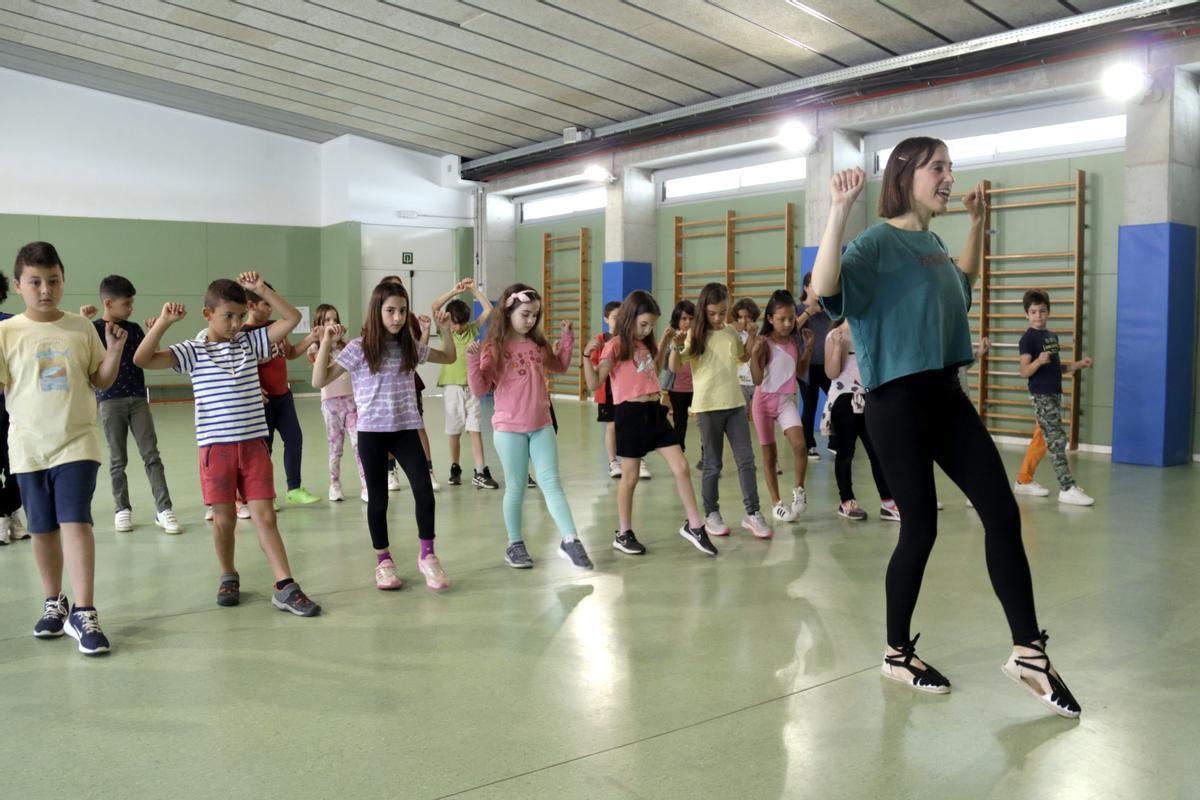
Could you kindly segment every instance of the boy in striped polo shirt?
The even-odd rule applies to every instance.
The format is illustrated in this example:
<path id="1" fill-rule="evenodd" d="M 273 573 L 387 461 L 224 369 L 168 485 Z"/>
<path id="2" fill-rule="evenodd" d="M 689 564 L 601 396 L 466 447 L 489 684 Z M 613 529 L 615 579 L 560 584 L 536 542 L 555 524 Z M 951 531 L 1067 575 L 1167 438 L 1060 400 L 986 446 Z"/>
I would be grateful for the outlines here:
<path id="1" fill-rule="evenodd" d="M 221 573 L 217 604 L 231 607 L 240 601 L 240 580 L 234 565 L 235 497 L 239 491 L 248 503 L 260 543 L 276 579 L 271 602 L 278 608 L 301 616 L 316 616 L 322 609 L 305 595 L 291 576 L 286 551 L 276 524 L 272 462 L 267 445 L 267 431 L 257 364 L 270 357 L 272 344 L 283 341 L 301 319 L 298 310 L 268 287 L 257 272 L 244 272 L 236 282 L 222 278 L 209 284 L 203 314 L 208 323 L 205 337 L 180 342 L 165 349 L 158 349 L 166 329 L 186 316 L 183 304 L 167 303 L 135 354 L 133 363 L 144 369 L 172 369 L 190 374 L 195 400 L 196 435 L 200 449 L 200 476 L 204 502 L 213 508 L 214 541 Z M 268 302 L 279 318 L 266 327 L 242 331 L 247 309 L 247 292 L 253 292 Z"/>

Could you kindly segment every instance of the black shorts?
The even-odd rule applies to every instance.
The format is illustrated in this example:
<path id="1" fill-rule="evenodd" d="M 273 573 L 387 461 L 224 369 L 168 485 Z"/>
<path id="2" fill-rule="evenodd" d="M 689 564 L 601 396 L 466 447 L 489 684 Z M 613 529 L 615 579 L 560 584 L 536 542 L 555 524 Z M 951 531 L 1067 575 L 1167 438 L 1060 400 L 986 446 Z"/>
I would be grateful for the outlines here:
<path id="1" fill-rule="evenodd" d="M 615 406 L 610 402 L 598 404 L 597 417 L 597 422 L 606 423 L 615 421 Z"/>
<path id="2" fill-rule="evenodd" d="M 641 459 L 654 450 L 680 444 L 680 438 L 668 419 L 668 410 L 658 400 L 643 402 L 625 402 L 615 406 L 615 416 L 616 452 L 619 457 Z"/>

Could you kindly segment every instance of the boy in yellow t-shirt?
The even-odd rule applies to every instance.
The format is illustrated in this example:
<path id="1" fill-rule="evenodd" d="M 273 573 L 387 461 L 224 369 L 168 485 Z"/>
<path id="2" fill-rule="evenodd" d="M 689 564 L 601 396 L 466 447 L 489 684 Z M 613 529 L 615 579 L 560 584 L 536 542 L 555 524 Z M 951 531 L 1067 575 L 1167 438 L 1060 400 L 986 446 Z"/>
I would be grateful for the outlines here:
<path id="1" fill-rule="evenodd" d="M 34 627 L 35 637 L 54 638 L 66 633 L 78 641 L 80 652 L 89 655 L 109 652 L 109 643 L 100 627 L 93 602 L 94 554 L 91 507 L 101 457 L 94 390 L 109 388 L 117 377 L 126 331 L 111 323 L 107 327 L 107 346 L 101 343 L 92 324 L 83 317 L 60 310 L 66 272 L 53 245 L 34 241 L 19 250 L 14 267 L 15 285 L 26 306 L 24 313 L 0 323 L 0 384 L 4 384 L 10 416 L 9 447 L 11 469 L 20 486 L 37 564 L 46 595 L 43 616 Z M 71 607 L 61 590 L 64 555 L 77 602 Z"/>

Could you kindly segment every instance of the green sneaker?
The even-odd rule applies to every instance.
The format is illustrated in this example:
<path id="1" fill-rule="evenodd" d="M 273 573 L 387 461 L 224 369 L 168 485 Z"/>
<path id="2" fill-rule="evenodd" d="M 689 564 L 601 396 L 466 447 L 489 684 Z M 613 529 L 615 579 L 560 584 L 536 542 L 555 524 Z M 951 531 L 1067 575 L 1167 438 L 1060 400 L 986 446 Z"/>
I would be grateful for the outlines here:
<path id="1" fill-rule="evenodd" d="M 320 501 L 320 498 L 312 494 L 302 487 L 287 492 L 286 499 L 289 504 L 302 505 L 314 504 Z"/>

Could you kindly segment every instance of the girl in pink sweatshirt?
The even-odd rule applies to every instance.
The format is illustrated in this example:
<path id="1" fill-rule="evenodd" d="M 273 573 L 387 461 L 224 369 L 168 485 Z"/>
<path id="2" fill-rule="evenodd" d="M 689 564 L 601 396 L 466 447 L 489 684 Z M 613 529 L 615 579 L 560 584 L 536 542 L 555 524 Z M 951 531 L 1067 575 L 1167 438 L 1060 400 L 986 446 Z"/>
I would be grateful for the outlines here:
<path id="1" fill-rule="evenodd" d="M 559 478 L 557 447 L 546 386 L 546 371 L 565 372 L 570 363 L 574 336 L 569 322 L 564 322 L 558 348 L 552 348 L 541 329 L 542 299 L 536 290 L 524 284 L 514 284 L 503 291 L 483 342 L 468 347 L 468 378 L 470 390 L 479 397 L 494 391 L 493 438 L 506 480 L 503 510 L 508 539 L 504 561 L 513 568 L 531 568 L 533 564 L 522 537 L 522 504 L 527 485 L 529 463 L 532 459 L 540 489 L 561 536 L 559 554 L 583 570 L 593 566 L 579 537 Z"/>

